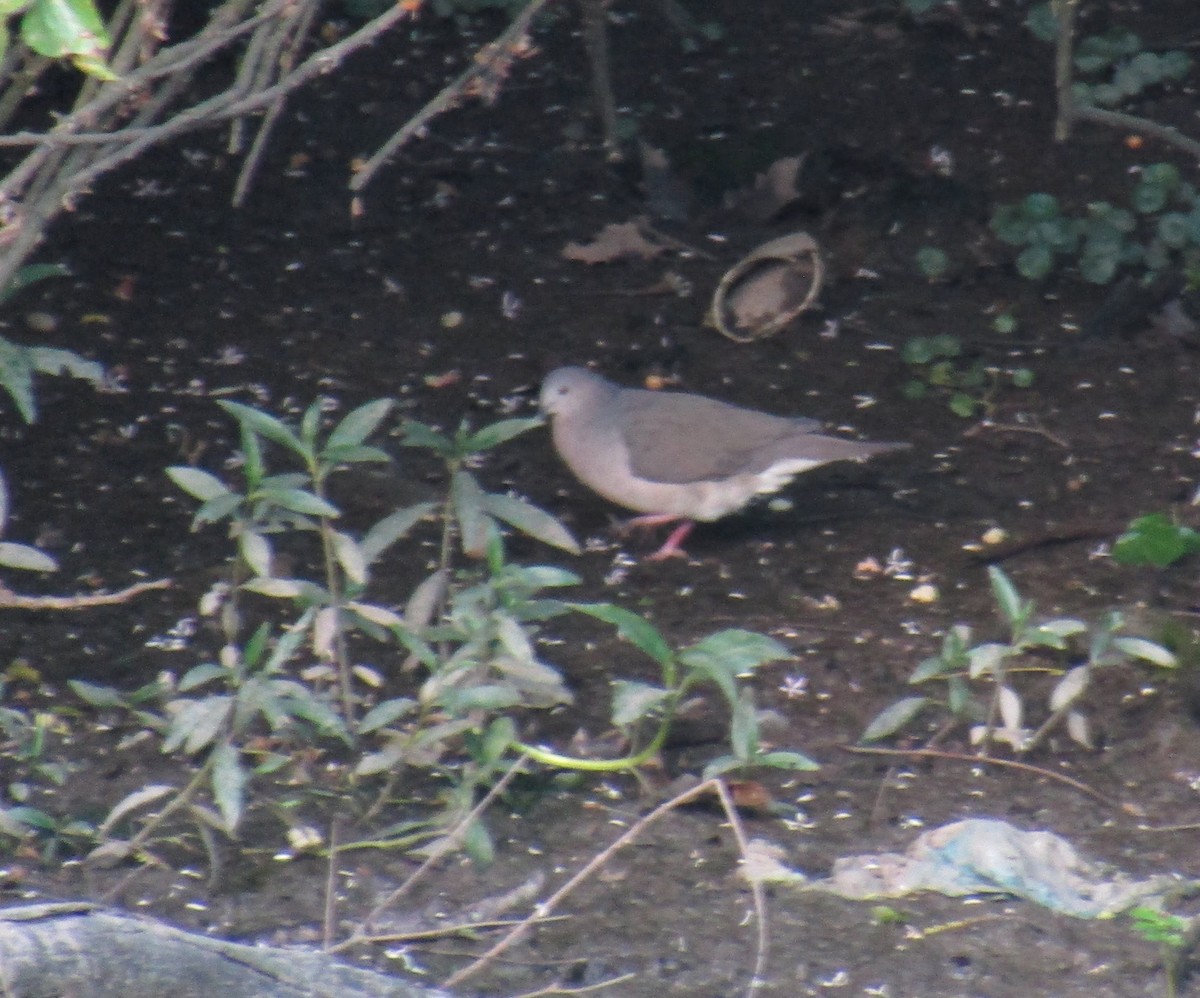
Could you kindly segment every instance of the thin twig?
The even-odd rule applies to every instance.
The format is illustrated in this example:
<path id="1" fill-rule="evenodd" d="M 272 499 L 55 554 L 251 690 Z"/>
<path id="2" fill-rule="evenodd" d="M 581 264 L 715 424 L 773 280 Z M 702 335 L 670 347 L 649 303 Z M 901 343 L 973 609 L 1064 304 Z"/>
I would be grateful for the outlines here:
<path id="1" fill-rule="evenodd" d="M 1079 781 L 1060 773 L 1020 761 L 973 754 L 927 749 L 895 749 L 849 745 L 841 747 L 843 751 L 855 754 L 908 757 L 915 758 L 938 759 L 976 764 L 999 766 L 1033 774 L 1060 782 L 1109 806 L 1131 815 L 1138 816 L 1139 810 L 1135 804 L 1120 802 Z"/>
<path id="2" fill-rule="evenodd" d="M 769 929 L 767 915 L 765 892 L 760 878 L 754 877 L 745 877 L 749 884 L 756 914 L 757 934 L 756 957 L 751 979 L 747 991 L 748 995 L 752 994 L 766 983 L 765 977 L 769 948 Z M 748 841 L 734 802 L 727 786 L 723 780 L 717 779 L 709 782 L 714 783 L 724 810 L 732 829 L 744 862 L 750 851 Z"/>
<path id="3" fill-rule="evenodd" d="M 528 917 L 475 961 L 451 975 L 444 983 L 445 988 L 453 988 L 483 969 L 527 935 L 533 927 L 554 911 L 558 904 L 607 863 L 616 852 L 632 842 L 656 821 L 685 804 L 715 790 L 731 819 L 735 836 L 745 858 L 745 838 L 731 800 L 719 780 L 707 780 L 659 805 L 591 859 L 545 901 L 537 905 Z M 752 893 L 759 918 L 759 946 L 750 991 L 756 990 L 761 984 L 761 972 L 766 959 L 764 900 L 760 888 Z"/>
<path id="4" fill-rule="evenodd" d="M 113 593 L 104 593 L 66 597 L 52 596 L 28 596 L 17 594 L 0 583 L 0 609 L 43 610 L 73 610 L 124 603 L 146 591 L 167 589 L 173 585 L 172 580 L 165 579 L 138 583 Z"/>
<path id="5" fill-rule="evenodd" d="M 322 948 L 327 952 L 332 944 L 336 921 L 337 899 L 337 867 L 340 843 L 340 822 L 335 818 L 331 823 L 329 835 L 329 852 L 326 877 L 323 919 Z"/>
<path id="6" fill-rule="evenodd" d="M 1074 103 L 1071 108 L 1070 115 L 1073 120 L 1089 121 L 1157 138 L 1194 156 L 1200 158 L 1200 142 L 1185 135 L 1174 128 L 1137 115 L 1100 108 L 1090 104 Z"/>
<path id="7" fill-rule="evenodd" d="M 428 121 L 458 104 L 466 92 L 482 80 L 478 89 L 486 96 L 495 92 L 495 81 L 504 75 L 512 61 L 521 51 L 520 39 L 528 32 L 530 22 L 550 0 L 530 0 L 504 32 L 474 55 L 471 66 L 446 87 L 376 151 L 360 168 L 351 180 L 349 187 L 352 192 L 361 192 L 369 183 L 379 168 L 411 138 L 423 130 Z M 489 86 L 485 77 L 493 81 Z"/>
<path id="8" fill-rule="evenodd" d="M 249 192 L 272 133 L 286 105 L 286 97 L 282 95 L 267 109 L 250 149 L 246 156 L 236 181 L 231 202 L 234 207 L 242 207 Z M 279 67 L 286 73 L 291 71 L 300 50 L 310 33 L 315 16 L 320 5 L 316 0 L 309 0 L 299 18 L 287 48 L 279 58 Z"/>
<path id="9" fill-rule="evenodd" d="M 462 842 L 471 826 L 503 791 L 515 776 L 524 769 L 527 759 L 521 755 L 464 818 L 441 841 L 442 848 L 432 851 L 421 865 L 401 884 L 374 907 L 345 941 L 326 948 L 326 952 L 338 953 L 368 941 L 370 926 L 385 910 L 393 905 L 409 891 L 433 865 Z"/>
<path id="10" fill-rule="evenodd" d="M 1028 426 L 1017 424 L 1001 423 L 988 419 L 976 424 L 965 431 L 963 435 L 969 437 L 976 436 L 984 430 L 989 430 L 998 432 L 1025 433 L 1040 436 L 1065 449 L 1070 449 L 1070 445 L 1067 440 L 1040 426 Z"/>

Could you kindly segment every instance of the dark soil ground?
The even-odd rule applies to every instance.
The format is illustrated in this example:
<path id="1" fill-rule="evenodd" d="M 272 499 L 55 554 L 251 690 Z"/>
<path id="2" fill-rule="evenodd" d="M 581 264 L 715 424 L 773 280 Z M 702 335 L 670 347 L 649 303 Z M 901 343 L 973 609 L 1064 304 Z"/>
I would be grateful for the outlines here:
<path id="1" fill-rule="evenodd" d="M 1025 4 L 969 4 L 917 22 L 888 5 L 715 1 L 691 6 L 725 35 L 689 53 L 653 4 L 618 4 L 610 31 L 617 98 L 695 191 L 686 218 L 654 223 L 696 251 L 592 267 L 562 258 L 562 247 L 648 210 L 633 174 L 605 161 L 590 106 L 587 65 L 574 15 L 547 20 L 495 107 L 469 106 L 439 120 L 368 189 L 365 217 L 351 222 L 345 185 L 352 158 L 370 152 L 462 67 L 463 38 L 490 39 L 501 22 L 424 20 L 359 57 L 296 101 L 245 210 L 226 208 L 236 166 L 217 135 L 200 136 L 109 179 L 59 224 L 40 258 L 69 262 L 77 277 L 22 296 L 6 333 L 28 340 L 20 313 L 48 312 L 57 326 L 45 341 L 92 356 L 120 375 L 122 391 L 102 394 L 59 379 L 40 383 L 41 420 L 28 429 L 9 419 L 0 446 L 15 511 L 6 538 L 45 544 L 63 566 L 54 577 L 7 579 L 24 592 L 91 592 L 169 576 L 176 586 L 119 607 L 64 613 L 6 611 L 0 621 L 0 661 L 29 666 L 5 691 L 13 707 L 59 709 L 62 726 L 46 752 L 71 769 L 62 789 L 35 787 L 30 802 L 54 815 L 97 822 L 121 796 L 152 782 L 184 783 L 187 771 L 121 718 L 98 718 L 63 687 L 71 677 L 133 689 L 166 669 L 178 675 L 216 651 L 211 632 L 165 647 L 231 552 L 220 529 L 188 532 L 194 506 L 162 474 L 187 459 L 222 474 L 238 443 L 215 398 L 233 398 L 293 417 L 318 395 L 342 412 L 374 397 L 397 396 L 406 414 L 444 427 L 529 409 L 541 375 L 562 363 L 589 363 L 627 385 L 661 375 L 690 390 L 914 445 L 872 465 L 821 469 L 791 486 L 792 510 L 756 509 L 695 531 L 687 559 L 651 564 L 607 529 L 611 508 L 570 479 L 542 431 L 520 437 L 478 473 L 491 488 L 510 486 L 561 517 L 590 544 L 578 559 L 513 538 L 512 559 L 564 563 L 584 578 L 578 595 L 641 610 L 680 646 L 725 626 L 763 631 L 786 643 L 796 660 L 763 668 L 752 681 L 760 705 L 777 716 L 763 737 L 821 762 L 817 772 L 763 779 L 793 817 L 746 816 L 749 833 L 783 845 L 789 864 L 822 877 L 838 856 L 903 849 L 921 829 L 976 815 L 1061 834 L 1084 853 L 1133 873 L 1200 876 L 1200 737 L 1192 681 L 1135 664 L 1109 671 L 1088 700 L 1097 749 L 1057 736 L 1025 761 L 1090 785 L 1099 799 L 1027 770 L 846 752 L 955 621 L 1002 640 L 978 543 L 991 527 L 1008 532 L 994 556 L 1040 610 L 1092 619 L 1119 607 L 1144 626 L 1191 634 L 1198 595 L 1191 567 L 1158 571 L 1114 564 L 1105 547 L 1134 515 L 1174 509 L 1186 518 L 1197 483 L 1198 356 L 1186 341 L 1155 331 L 1152 303 L 1120 308 L 1070 272 L 1036 285 L 1020 278 L 986 224 L 993 205 L 1047 190 L 1074 208 L 1101 198 L 1124 202 L 1137 165 L 1180 156 L 1151 142 L 1132 150 L 1122 132 L 1082 126 L 1066 144 L 1052 142 L 1052 51 L 1021 28 Z M 785 996 L 837 993 L 909 998 L 1162 995 L 1161 955 L 1122 919 L 1089 923 L 1014 900 L 902 899 L 900 922 L 878 922 L 867 904 L 779 889 L 769 899 L 770 958 L 762 994 Z M 717 809 L 672 812 L 564 903 L 561 914 L 462 991 L 493 996 L 622 980 L 590 994 L 716 998 L 742 993 L 753 965 L 755 932 L 734 838 Z M 319 940 L 327 869 L 318 855 L 280 861 L 289 825 L 327 829 L 344 804 L 322 793 L 341 770 L 319 755 L 307 769 L 257 781 L 241 840 L 205 849 L 189 827 L 157 850 L 162 866 L 109 869 L 39 858 L 36 842 L 12 852 L 3 872 L 5 899 L 95 898 L 227 938 L 276 941 Z M 465 919 L 538 876 L 541 898 L 658 800 L 631 778 L 597 779 L 488 816 L 498 853 L 491 867 L 448 863 L 386 924 L 420 931 Z M 757 243 L 799 228 L 819 238 L 831 265 L 820 307 L 769 340 L 738 346 L 701 324 L 719 276 Z M 594 624 L 565 620 L 546 654 L 567 673 L 577 702 L 529 731 L 562 748 L 575 729 L 604 732 L 611 678 L 653 678 L 647 661 Z M 958 417 L 940 399 L 906 400 L 902 344 L 936 332 L 958 335 L 971 359 L 1034 371 L 1032 388 L 997 387 L 986 422 Z M 413 870 L 400 850 L 363 850 L 338 863 L 340 934 Z M 720 203 L 777 157 L 808 153 L 800 202 L 772 223 L 752 223 Z M 390 968 L 408 959 L 439 981 L 488 945 L 488 935 L 389 945 L 360 955 Z M 1106 15 L 1168 45 L 1200 38 L 1200 10 L 1188 2 L 1112 5 Z M 346 498 L 353 523 L 371 522 L 402 501 L 405 485 L 440 486 L 436 467 L 399 447 L 391 482 Z M 405 785 L 374 820 L 341 828 L 343 842 L 430 814 L 431 788 Z M 1195 86 L 1155 92 L 1132 110 L 1196 133 Z M 426 559 L 409 551 L 378 573 L 375 598 L 402 607 Z M 662 780 L 697 770 L 722 747 L 697 737 L 667 753 Z M 921 246 L 940 246 L 951 258 L 947 279 L 931 284 L 912 263 Z M 397 696 L 418 681 L 399 671 L 400 651 L 370 651 Z M 855 573 L 862 560 L 911 561 L 907 577 Z M 651 293 L 669 270 L 696 289 L 690 296 Z M 998 312 L 1016 315 L 1014 334 L 991 329 Z M 932 603 L 910 598 L 921 581 L 937 587 Z M 941 748 L 971 752 L 960 729 Z M 4 759 L 5 784 L 29 773 Z"/>

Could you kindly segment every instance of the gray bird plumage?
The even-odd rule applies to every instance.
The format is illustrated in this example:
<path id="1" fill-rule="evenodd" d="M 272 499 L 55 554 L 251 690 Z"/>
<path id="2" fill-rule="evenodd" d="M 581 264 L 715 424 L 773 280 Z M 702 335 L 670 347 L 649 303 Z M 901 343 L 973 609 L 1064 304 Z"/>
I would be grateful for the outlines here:
<path id="1" fill-rule="evenodd" d="M 860 460 L 909 445 L 857 441 L 817 434 L 820 424 L 813 419 L 774 416 L 694 394 L 623 388 L 582 367 L 565 367 L 552 372 L 543 383 L 539 402 L 551 421 L 554 446 L 575 476 L 584 484 L 614 503 L 650 516 L 656 522 L 675 520 L 715 520 L 745 506 L 755 495 L 777 492 L 798 473 L 833 461 Z M 677 553 L 670 539 L 659 556 Z M 687 528 L 672 537 L 678 543 Z"/>

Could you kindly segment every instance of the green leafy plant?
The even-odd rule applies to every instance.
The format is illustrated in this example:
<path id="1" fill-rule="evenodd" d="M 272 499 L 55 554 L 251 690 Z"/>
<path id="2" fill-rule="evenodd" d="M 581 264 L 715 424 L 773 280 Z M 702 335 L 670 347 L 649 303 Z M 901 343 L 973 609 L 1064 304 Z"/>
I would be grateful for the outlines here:
<path id="1" fill-rule="evenodd" d="M 1122 208 L 1103 201 L 1090 203 L 1081 217 L 1064 214 L 1056 197 L 1045 193 L 1032 193 L 1018 203 L 999 206 L 992 215 L 991 229 L 1002 241 L 1021 248 L 1016 260 L 1017 271 L 1030 280 L 1042 280 L 1065 261 L 1074 260 L 1081 276 L 1090 283 L 1107 284 L 1126 269 L 1133 269 L 1146 284 L 1171 265 L 1190 272 L 1200 268 L 1200 198 L 1194 185 L 1182 179 L 1177 168 L 1167 163 L 1157 163 L 1144 166 L 1131 193 L 1130 208 Z"/>
<path id="2" fill-rule="evenodd" d="M 937 247 L 925 246 L 917 251 L 914 261 L 918 271 L 929 281 L 936 281 L 942 278 L 948 269 L 949 261 L 947 254 Z"/>
<path id="3" fill-rule="evenodd" d="M 1178 993 L 1181 965 L 1190 943 L 1189 938 L 1194 932 L 1194 919 L 1187 919 L 1156 908 L 1140 906 L 1129 911 L 1133 931 L 1140 937 L 1159 946 L 1167 982 L 1166 995 L 1170 998 L 1174 998 Z"/>
<path id="4" fill-rule="evenodd" d="M 43 347 L 21 345 L 0 335 L 0 388 L 7 392 L 25 423 L 33 423 L 36 419 L 33 376 L 38 373 L 54 375 L 67 374 L 89 381 L 98 386 L 104 383 L 104 369 L 97 363 L 89 361 L 72 351 Z M 70 272 L 65 266 L 58 264 L 26 265 L 19 269 L 0 291 L 0 306 L 7 304 L 13 297 L 29 286 L 52 277 L 69 276 Z"/>
<path id="5" fill-rule="evenodd" d="M 1072 86 L 1072 96 L 1075 102 L 1103 107 L 1119 106 L 1168 81 L 1182 81 L 1192 70 L 1192 61 L 1185 51 L 1177 49 L 1160 52 L 1146 51 L 1141 37 L 1127 29 L 1117 26 L 1102 34 L 1082 37 L 1074 48 L 1072 63 L 1078 75 Z M 1037 5 L 1027 17 L 1026 24 L 1042 41 L 1054 41 L 1057 36 L 1057 24 L 1048 3 Z"/>
<path id="6" fill-rule="evenodd" d="M 332 739 L 360 751 L 351 768 L 355 783 L 383 776 L 382 802 L 399 780 L 416 771 L 432 775 L 445 789 L 439 827 L 448 827 L 468 815 L 482 789 L 524 757 L 559 771 L 635 771 L 659 752 L 682 701 L 704 686 L 718 690 L 730 710 L 731 752 L 710 765 L 712 773 L 750 765 L 809 768 L 815 764 L 800 754 L 761 749 L 753 701 L 739 677 L 789 652 L 771 638 L 739 630 L 720 631 L 677 651 L 646 619 L 616 606 L 565 601 L 556 593 L 579 582 L 574 574 L 552 565 L 519 565 L 508 561 L 504 538 L 510 529 L 562 550 L 579 551 L 576 541 L 555 518 L 520 498 L 484 489 L 476 473 L 486 453 L 542 422 L 535 419 L 505 419 L 476 430 L 464 423 L 452 434 L 415 421 L 405 423 L 403 443 L 434 454 L 445 466 L 445 497 L 392 512 L 357 536 L 340 526 L 340 512 L 328 497 L 329 478 L 346 466 L 390 460 L 369 441 L 391 409 L 387 400 L 361 405 L 326 430 L 319 406 L 311 406 L 294 425 L 248 406 L 222 402 L 240 429 L 242 481 L 235 486 L 197 467 L 168 468 L 170 479 L 198 501 L 194 527 L 224 524 L 236 548 L 229 580 L 206 595 L 202 611 L 219 622 L 224 643 L 215 657 L 188 670 L 177 682 L 169 677 L 129 694 L 76 682 L 74 691 L 96 707 L 122 708 L 163 739 L 163 751 L 197 756 L 203 762 L 186 788 L 144 787 L 116 804 L 98 830 L 101 856 L 122 858 L 140 852 L 165 817 L 182 809 L 203 813 L 197 794 L 208 792 L 216 807 L 205 823 L 231 834 L 244 816 L 254 778 L 289 764 L 289 746 Z M 518 737 L 519 714 L 566 705 L 573 695 L 559 670 L 539 653 L 539 640 L 549 621 L 572 612 L 606 622 L 659 664 L 661 683 L 615 683 L 612 723 L 625 734 L 627 751 L 616 759 L 573 758 Z M 399 612 L 369 599 L 377 560 L 421 522 L 441 525 L 436 562 Z M 414 688 L 398 696 L 380 697 L 385 680 L 351 651 L 351 639 L 386 644 L 408 655 L 399 675 L 421 674 Z M 305 541 L 315 541 L 317 578 L 275 573 L 280 546 L 295 556 Z M 273 607 L 290 608 L 284 626 L 261 622 L 243 639 L 244 621 Z M 465 835 L 465 846 L 479 859 L 492 853 L 486 829 L 477 823 Z M 398 844 L 436 831 L 396 830 Z M 271 470 L 277 456 L 296 467 Z"/>
<path id="7" fill-rule="evenodd" d="M 0 0 L 0 57 L 8 48 L 9 34 L 5 21 L 19 14 L 19 35 L 22 41 L 38 54 L 52 59 L 69 58 L 78 70 L 102 80 L 118 79 L 105 64 L 105 54 L 112 43 L 103 21 L 92 0 Z"/>
<path id="8" fill-rule="evenodd" d="M 930 744 L 938 742 L 957 726 L 967 725 L 970 741 L 987 754 L 994 742 L 1006 742 L 1017 754 L 1027 754 L 1042 744 L 1049 734 L 1063 725 L 1073 741 L 1091 747 L 1089 725 L 1082 704 L 1096 671 L 1137 659 L 1162 668 L 1175 668 L 1177 659 L 1165 646 L 1145 638 L 1121 634 L 1123 619 L 1119 613 L 1109 613 L 1094 625 L 1068 616 L 1037 621 L 1033 602 L 1022 598 L 1006 574 L 994 566 L 987 571 L 998 611 L 1009 632 L 1007 641 L 974 642 L 971 627 L 957 623 L 945 633 L 939 652 L 921 662 L 907 681 L 914 686 L 941 685 L 945 692 L 940 696 L 922 695 L 905 697 L 886 707 L 868 726 L 861 739 L 870 742 L 892 736 L 930 710 L 940 711 L 944 719 Z M 1027 725 L 1028 704 L 1044 698 L 1044 715 L 1035 727 Z M 1035 700 L 1034 689 L 1047 675 L 1055 681 Z"/>
<path id="9" fill-rule="evenodd" d="M 1126 565 L 1152 565 L 1156 567 L 1165 567 L 1200 551 L 1200 532 L 1175 522 L 1164 514 L 1156 513 L 1134 519 L 1123 534 L 1114 543 L 1112 552 L 1114 560 Z"/>
<path id="10" fill-rule="evenodd" d="M 905 397 L 914 400 L 934 395 L 945 400 L 948 407 L 957 415 L 968 418 L 987 412 L 996 391 L 1006 383 L 1025 389 L 1033 383 L 1033 373 L 1024 368 L 1006 370 L 986 365 L 980 358 L 965 363 L 960 338 L 950 334 L 939 334 L 934 336 L 910 338 L 903 346 L 901 356 L 915 375 L 901 388 Z"/>
<path id="11" fill-rule="evenodd" d="M 9 807 L 0 807 L 0 835 L 21 842 L 36 838 L 41 845 L 40 858 L 43 863 L 49 863 L 61 854 L 72 855 L 96 841 L 97 831 L 95 826 L 84 820 L 74 817 L 57 817 L 41 809 L 25 805 L 17 805 Z"/>
<path id="12" fill-rule="evenodd" d="M 38 549 L 31 546 L 9 541 L 0 541 L 0 568 L 34 571 L 55 571 L 58 565 L 51 557 Z M 3 535 L 10 513 L 9 493 L 4 475 L 0 471 L 0 537 Z"/>

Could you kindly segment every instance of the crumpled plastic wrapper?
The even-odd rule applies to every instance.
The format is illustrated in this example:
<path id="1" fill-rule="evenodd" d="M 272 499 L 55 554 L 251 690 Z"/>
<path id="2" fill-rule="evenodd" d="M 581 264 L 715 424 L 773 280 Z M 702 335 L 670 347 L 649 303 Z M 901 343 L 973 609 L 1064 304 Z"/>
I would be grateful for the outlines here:
<path id="1" fill-rule="evenodd" d="M 828 879 L 813 880 L 781 863 L 781 849 L 770 843 L 755 839 L 743 869 L 744 877 L 765 883 L 790 884 L 855 900 L 897 898 L 921 891 L 934 891 L 947 895 L 1002 894 L 1030 900 L 1056 911 L 1082 918 L 1109 918 L 1138 905 L 1156 907 L 1166 894 L 1177 892 L 1183 883 L 1177 875 L 1160 875 L 1140 881 L 1084 860 L 1064 838 L 1046 831 L 1024 831 L 1002 820 L 970 818 L 921 833 L 905 853 L 872 854 L 838 859 Z"/>

